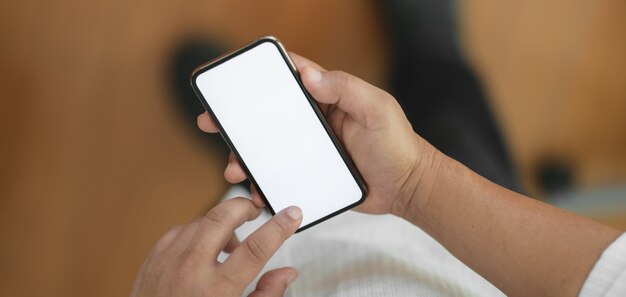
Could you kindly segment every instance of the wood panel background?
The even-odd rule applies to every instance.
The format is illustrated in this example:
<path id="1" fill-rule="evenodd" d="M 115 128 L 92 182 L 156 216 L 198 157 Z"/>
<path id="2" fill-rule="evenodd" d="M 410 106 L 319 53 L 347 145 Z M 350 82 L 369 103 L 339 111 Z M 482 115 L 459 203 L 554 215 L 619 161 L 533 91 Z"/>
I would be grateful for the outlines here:
<path id="1" fill-rule="evenodd" d="M 269 33 L 281 38 L 288 48 L 332 68 L 346 70 L 384 87 L 387 49 L 382 20 L 373 1 L 299 1 L 273 0 L 260 2 L 215 0 L 193 1 L 136 0 L 86 1 L 71 0 L 51 1 L 24 0 L 0 3 L 0 231 L 0 296 L 127 296 L 136 272 L 150 246 L 169 226 L 189 221 L 215 202 L 227 187 L 215 152 L 197 141 L 191 131 L 196 119 L 179 116 L 168 83 L 168 58 L 178 42 L 190 36 L 204 36 L 234 47 Z M 582 186 L 622 183 L 626 180 L 626 31 L 626 2 L 620 0 L 528 1 L 464 0 L 460 5 L 463 27 L 463 37 L 469 57 L 485 82 L 526 183 L 532 187 L 532 172 L 538 160 L 549 154 L 564 156 L 575 164 L 575 177 Z M 609 222 L 618 226 L 622 221 L 611 218 Z"/>

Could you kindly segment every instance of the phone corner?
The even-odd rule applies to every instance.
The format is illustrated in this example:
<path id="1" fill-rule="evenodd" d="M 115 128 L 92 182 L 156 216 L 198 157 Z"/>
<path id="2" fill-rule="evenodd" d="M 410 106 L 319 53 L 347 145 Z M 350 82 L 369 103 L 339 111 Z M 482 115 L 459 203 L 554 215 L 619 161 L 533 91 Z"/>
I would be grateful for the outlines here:
<path id="1" fill-rule="evenodd" d="M 362 187 L 361 190 L 361 195 L 359 199 L 351 205 L 350 204 L 350 208 L 354 208 L 364 203 L 368 195 L 368 192 L 366 188 L 364 187 Z"/>
<path id="2" fill-rule="evenodd" d="M 361 197 L 357 202 L 355 206 L 358 205 L 362 204 L 366 199 L 369 193 L 367 189 L 368 188 L 362 187 L 361 189 L 362 195 L 361 193 Z"/>
<path id="3" fill-rule="evenodd" d="M 279 39 L 276 37 L 272 35 L 264 35 L 257 40 L 260 42 L 270 42 L 274 43 L 279 44 L 281 43 Z"/>

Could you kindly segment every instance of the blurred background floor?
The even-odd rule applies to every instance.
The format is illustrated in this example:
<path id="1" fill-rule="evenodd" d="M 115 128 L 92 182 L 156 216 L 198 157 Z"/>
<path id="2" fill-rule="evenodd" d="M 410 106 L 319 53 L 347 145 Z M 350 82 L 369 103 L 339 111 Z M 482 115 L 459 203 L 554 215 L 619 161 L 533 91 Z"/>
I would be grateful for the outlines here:
<path id="1" fill-rule="evenodd" d="M 290 51 L 297 52 L 329 68 L 346 70 L 384 88 L 386 84 L 388 49 L 384 25 L 374 1 L 299 1 L 275 0 L 259 2 L 223 0 L 187 1 L 43 1 L 25 0 L 0 3 L 0 136 L 2 140 L 0 151 L 0 296 L 127 296 L 140 263 L 156 239 L 172 225 L 187 222 L 210 207 L 228 188 L 222 177 L 222 161 L 216 152 L 196 139 L 194 118 L 183 117 L 175 105 L 169 81 L 168 62 L 173 50 L 181 42 L 194 36 L 214 40 L 232 49 L 267 33 L 279 37 Z M 571 166 L 574 183 L 581 188 L 626 184 L 626 2 L 619 0 L 586 1 L 580 0 L 524 1 L 464 0 L 460 4 L 463 42 L 470 61 L 484 82 L 526 186 L 535 197 L 543 198 L 536 181 L 537 169 L 546 158 L 558 159 Z M 626 213 L 605 215 L 595 213 L 593 218 L 626 230 Z"/>

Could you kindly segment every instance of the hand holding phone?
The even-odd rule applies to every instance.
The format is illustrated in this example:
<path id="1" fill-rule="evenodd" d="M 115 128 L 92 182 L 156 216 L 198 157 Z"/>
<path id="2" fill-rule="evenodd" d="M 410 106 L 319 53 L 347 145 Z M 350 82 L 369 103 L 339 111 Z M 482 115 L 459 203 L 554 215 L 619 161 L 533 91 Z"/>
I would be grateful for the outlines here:
<path id="1" fill-rule="evenodd" d="M 413 132 L 401 109 L 393 97 L 381 90 L 355 77 L 340 71 L 326 71 L 318 65 L 292 53 L 293 62 L 300 73 L 293 71 L 295 78 L 302 77 L 302 83 L 319 104 L 319 108 L 349 154 L 367 182 L 369 190 L 368 200 L 358 210 L 373 213 L 389 213 L 397 202 L 402 200 L 402 193 L 412 191 L 413 182 L 409 182 L 420 154 L 420 139 Z M 219 123 L 219 115 L 215 122 L 206 114 L 199 117 L 199 127 L 208 132 L 217 132 Z M 239 160 L 231 162 L 228 170 L 233 173 L 227 175 L 242 177 L 249 174 Z M 264 119 L 249 122 L 242 117 L 241 121 L 253 126 Z M 318 201 L 327 197 L 317 197 L 312 201 Z M 306 218 L 307 210 L 301 206 Z M 271 207 L 271 199 L 267 199 Z"/>

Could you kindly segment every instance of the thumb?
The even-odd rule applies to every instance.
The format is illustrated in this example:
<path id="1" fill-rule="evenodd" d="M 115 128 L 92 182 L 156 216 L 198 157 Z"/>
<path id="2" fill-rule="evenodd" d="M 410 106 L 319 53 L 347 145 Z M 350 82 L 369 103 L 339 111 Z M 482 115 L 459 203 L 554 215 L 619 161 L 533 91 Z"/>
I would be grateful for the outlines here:
<path id="1" fill-rule="evenodd" d="M 255 291 L 251 293 L 248 297 L 265 297 L 284 296 L 285 291 L 290 283 L 298 276 L 298 272 L 293 268 L 289 267 L 285 267 L 266 272 L 259 280 L 256 287 Z"/>
<path id="2" fill-rule="evenodd" d="M 375 128 L 383 125 L 386 121 L 387 111 L 393 97 L 382 90 L 350 74 L 340 71 L 320 71 L 311 67 L 307 66 L 301 70 L 301 78 L 306 88 L 313 97 L 320 103 L 337 105 L 338 108 L 348 114 L 356 122 L 366 128 Z"/>

